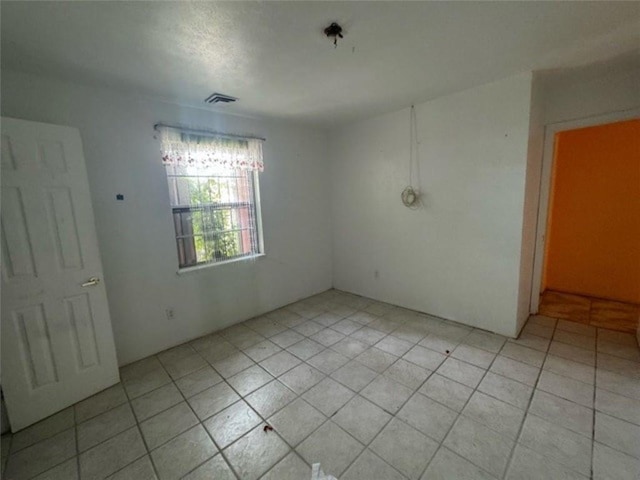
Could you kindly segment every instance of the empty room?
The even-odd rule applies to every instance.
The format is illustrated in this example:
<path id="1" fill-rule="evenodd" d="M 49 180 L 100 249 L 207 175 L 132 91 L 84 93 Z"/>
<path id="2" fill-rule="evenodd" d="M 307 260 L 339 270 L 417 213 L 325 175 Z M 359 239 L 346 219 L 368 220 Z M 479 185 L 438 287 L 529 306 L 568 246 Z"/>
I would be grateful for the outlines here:
<path id="1" fill-rule="evenodd" d="M 0 1 L 1 248 L 1 478 L 8 480 L 639 480 L 640 471 L 640 2 L 271 1 Z"/>

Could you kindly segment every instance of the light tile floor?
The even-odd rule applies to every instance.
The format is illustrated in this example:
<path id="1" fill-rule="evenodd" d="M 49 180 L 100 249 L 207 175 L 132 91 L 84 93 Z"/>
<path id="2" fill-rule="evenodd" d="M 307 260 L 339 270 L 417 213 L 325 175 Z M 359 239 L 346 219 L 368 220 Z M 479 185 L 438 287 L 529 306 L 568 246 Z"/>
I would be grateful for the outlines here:
<path id="1" fill-rule="evenodd" d="M 324 470 L 343 480 L 402 479 L 640 479 L 640 354 L 634 336 L 541 316 L 531 318 L 517 341 L 415 312 L 332 290 L 121 368 L 121 383 L 14 435 L 2 436 L 2 462 L 5 479 L 224 479 L 304 480 L 310 478 L 310 464 L 320 461 Z M 263 431 L 268 423 L 274 431 Z"/>

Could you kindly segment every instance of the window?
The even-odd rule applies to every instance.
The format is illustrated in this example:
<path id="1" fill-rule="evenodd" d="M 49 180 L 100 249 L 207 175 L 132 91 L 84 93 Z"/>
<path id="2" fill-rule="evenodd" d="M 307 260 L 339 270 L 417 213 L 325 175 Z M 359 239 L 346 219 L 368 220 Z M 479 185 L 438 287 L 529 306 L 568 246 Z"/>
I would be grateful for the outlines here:
<path id="1" fill-rule="evenodd" d="M 259 202 L 258 173 L 262 168 L 261 144 L 257 149 L 253 139 L 237 139 L 197 135 L 169 129 L 163 131 L 163 161 L 167 174 L 179 265 L 181 269 L 207 264 L 214 264 L 232 260 L 251 257 L 262 253 L 261 226 Z"/>

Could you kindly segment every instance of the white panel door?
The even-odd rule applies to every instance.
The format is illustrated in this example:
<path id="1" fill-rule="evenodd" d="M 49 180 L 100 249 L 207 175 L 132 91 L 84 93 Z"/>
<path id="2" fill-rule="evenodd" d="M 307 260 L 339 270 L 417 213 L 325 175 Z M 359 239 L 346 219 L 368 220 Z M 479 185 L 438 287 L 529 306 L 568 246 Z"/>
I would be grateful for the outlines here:
<path id="1" fill-rule="evenodd" d="M 96 235 L 88 182 L 79 131 L 73 128 L 6 118 L 1 118 L 1 243 L 2 247 L 1 322 L 1 383 L 13 432 L 19 430 L 118 382 L 119 375 Z"/>

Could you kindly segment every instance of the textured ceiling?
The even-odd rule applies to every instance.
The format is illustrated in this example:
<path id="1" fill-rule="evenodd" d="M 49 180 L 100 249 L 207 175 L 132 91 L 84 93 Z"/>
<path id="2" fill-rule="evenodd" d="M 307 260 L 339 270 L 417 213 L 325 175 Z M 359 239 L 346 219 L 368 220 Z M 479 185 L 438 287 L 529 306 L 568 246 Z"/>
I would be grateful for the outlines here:
<path id="1" fill-rule="evenodd" d="M 215 90 L 238 97 L 240 102 L 215 109 L 239 114 L 277 117 L 326 127 L 388 111 L 524 71 L 573 67 L 606 60 L 640 48 L 640 2 L 215 2 L 1 2 L 2 67 L 150 95 L 183 104 L 207 108 L 202 100 Z M 342 24 L 347 32 L 336 48 L 321 32 L 333 20 Z"/>

